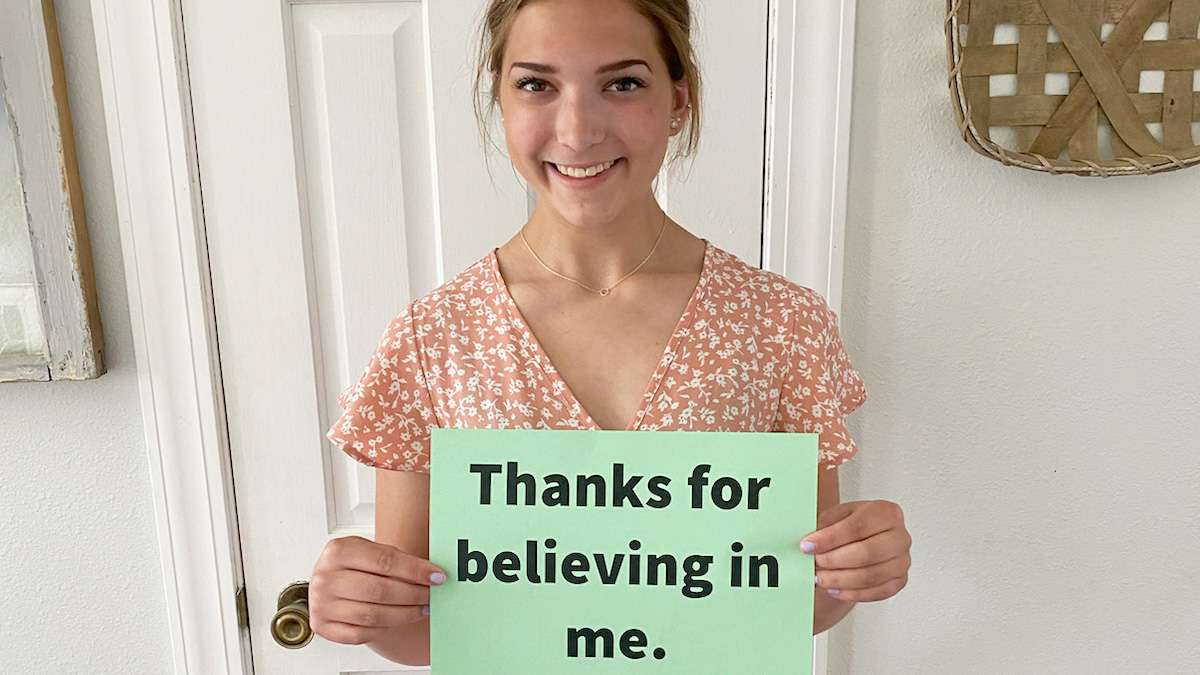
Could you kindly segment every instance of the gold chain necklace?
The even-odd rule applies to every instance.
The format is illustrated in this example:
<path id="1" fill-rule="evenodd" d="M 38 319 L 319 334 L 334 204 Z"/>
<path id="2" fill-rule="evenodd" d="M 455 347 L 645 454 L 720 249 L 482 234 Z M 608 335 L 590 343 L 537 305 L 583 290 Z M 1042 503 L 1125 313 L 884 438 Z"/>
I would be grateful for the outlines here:
<path id="1" fill-rule="evenodd" d="M 592 292 L 597 293 L 602 296 L 608 296 L 613 288 L 640 269 L 649 259 L 657 247 L 665 230 L 667 219 L 664 211 L 664 221 L 653 247 L 647 255 L 635 268 L 608 287 L 597 289 L 589 286 L 577 280 L 562 274 L 549 267 L 531 248 L 524 234 L 524 226 L 519 232 L 526 247 L 536 260 L 548 271 L 561 278 L 572 282 Z"/>

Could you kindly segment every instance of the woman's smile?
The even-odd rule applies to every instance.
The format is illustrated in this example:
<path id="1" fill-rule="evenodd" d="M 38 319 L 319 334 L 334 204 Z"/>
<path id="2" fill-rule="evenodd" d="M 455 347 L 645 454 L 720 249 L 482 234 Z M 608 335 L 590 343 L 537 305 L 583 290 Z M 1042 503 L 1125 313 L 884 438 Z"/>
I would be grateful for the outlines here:
<path id="1" fill-rule="evenodd" d="M 590 188 L 601 184 L 607 181 L 609 176 L 615 172 L 624 160 L 624 158 L 617 159 L 588 167 L 571 167 L 564 165 L 546 162 L 547 171 L 554 176 L 563 184 L 573 188 Z"/>

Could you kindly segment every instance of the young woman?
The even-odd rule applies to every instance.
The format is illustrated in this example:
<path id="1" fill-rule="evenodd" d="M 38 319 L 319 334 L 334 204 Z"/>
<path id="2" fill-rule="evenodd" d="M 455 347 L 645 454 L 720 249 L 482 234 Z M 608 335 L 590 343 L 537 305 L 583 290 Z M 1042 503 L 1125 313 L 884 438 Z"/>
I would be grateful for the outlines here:
<path id="1" fill-rule="evenodd" d="M 865 389 L 842 346 L 835 315 L 819 294 L 775 274 L 756 269 L 675 222 L 658 206 L 651 187 L 673 138 L 680 158 L 694 151 L 699 133 L 700 81 L 691 44 L 688 0 L 490 0 L 485 14 L 476 84 L 491 85 L 486 113 L 499 106 L 510 160 L 537 195 L 537 208 L 517 235 L 431 293 L 410 303 L 389 325 L 361 379 L 338 397 L 345 412 L 326 435 L 338 448 L 377 470 L 376 542 L 353 536 L 330 541 L 313 570 L 309 598 L 313 631 L 335 642 L 362 644 L 401 664 L 429 663 L 428 588 L 447 579 L 428 559 L 429 430 L 436 426 L 454 427 L 819 432 L 818 530 L 797 543 L 816 558 L 815 633 L 831 628 L 858 602 L 887 599 L 907 584 L 910 542 L 899 506 L 886 501 L 840 503 L 836 467 L 857 452 L 843 419 L 866 399 Z"/>

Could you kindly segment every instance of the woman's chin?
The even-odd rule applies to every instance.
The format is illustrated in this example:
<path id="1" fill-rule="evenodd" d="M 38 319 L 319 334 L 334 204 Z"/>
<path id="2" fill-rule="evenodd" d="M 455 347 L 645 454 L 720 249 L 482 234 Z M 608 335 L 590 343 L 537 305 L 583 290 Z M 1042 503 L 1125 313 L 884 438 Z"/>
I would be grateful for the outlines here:
<path id="1" fill-rule="evenodd" d="M 551 191 L 547 205 L 559 214 L 563 219 L 580 228 L 601 228 L 609 226 L 612 222 L 619 219 L 627 207 L 628 195 L 622 192 L 613 192 L 608 194 L 582 197 L 578 195 L 563 195 Z"/>

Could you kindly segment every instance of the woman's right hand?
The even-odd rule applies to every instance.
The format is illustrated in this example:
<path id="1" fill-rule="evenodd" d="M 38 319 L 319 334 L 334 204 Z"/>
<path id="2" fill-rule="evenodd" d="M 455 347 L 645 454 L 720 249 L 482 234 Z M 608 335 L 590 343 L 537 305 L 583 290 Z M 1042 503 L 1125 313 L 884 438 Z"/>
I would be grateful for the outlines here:
<path id="1" fill-rule="evenodd" d="M 315 633 L 331 641 L 346 644 L 364 644 L 382 639 L 396 629 L 426 619 L 429 611 L 429 586 L 443 583 L 446 577 L 444 571 L 429 561 L 404 552 L 394 546 L 378 543 L 359 536 L 349 536 L 329 540 L 314 567 L 309 583 L 308 596 L 310 626 Z"/>

